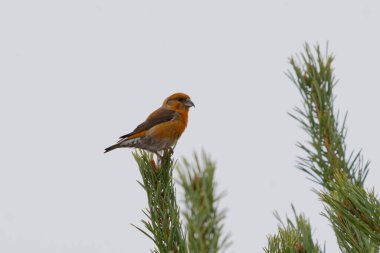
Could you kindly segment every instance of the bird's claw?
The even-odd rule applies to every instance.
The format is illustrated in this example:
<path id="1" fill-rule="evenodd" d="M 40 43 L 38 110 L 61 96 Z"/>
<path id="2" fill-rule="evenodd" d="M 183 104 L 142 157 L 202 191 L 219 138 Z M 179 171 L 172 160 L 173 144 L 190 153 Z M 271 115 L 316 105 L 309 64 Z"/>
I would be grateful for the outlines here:
<path id="1" fill-rule="evenodd" d="M 163 157 L 171 157 L 173 155 L 174 151 L 172 147 L 167 148 L 169 149 L 164 150 Z"/>

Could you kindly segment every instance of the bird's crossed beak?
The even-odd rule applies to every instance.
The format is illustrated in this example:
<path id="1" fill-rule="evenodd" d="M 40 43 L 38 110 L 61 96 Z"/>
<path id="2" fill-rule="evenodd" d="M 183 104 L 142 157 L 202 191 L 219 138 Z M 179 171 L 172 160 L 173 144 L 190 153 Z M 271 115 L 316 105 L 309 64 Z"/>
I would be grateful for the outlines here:
<path id="1" fill-rule="evenodd" d="M 189 99 L 187 99 L 184 104 L 186 107 L 195 107 L 195 104 Z"/>

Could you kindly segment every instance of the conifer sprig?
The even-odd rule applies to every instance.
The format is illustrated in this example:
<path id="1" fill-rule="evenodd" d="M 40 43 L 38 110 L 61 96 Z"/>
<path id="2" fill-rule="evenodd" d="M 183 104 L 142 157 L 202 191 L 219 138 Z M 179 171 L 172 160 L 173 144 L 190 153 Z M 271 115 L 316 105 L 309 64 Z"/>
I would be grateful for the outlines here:
<path id="1" fill-rule="evenodd" d="M 156 248 L 151 252 L 158 253 L 188 253 L 185 239 L 180 220 L 180 213 L 176 198 L 176 192 L 174 186 L 174 181 L 172 175 L 175 164 L 169 152 L 165 153 L 163 157 L 156 162 L 153 158 L 153 154 L 140 150 L 133 153 L 142 177 L 142 182 L 139 183 L 147 193 L 148 203 L 148 208 L 142 212 L 146 215 L 146 220 L 141 220 L 148 232 L 135 226 L 138 229 L 152 240 L 155 244 Z"/>
<path id="2" fill-rule="evenodd" d="M 321 247 L 318 243 L 313 241 L 312 237 L 312 233 L 310 224 L 303 214 L 297 215 L 294 207 L 292 205 L 292 209 L 294 214 L 295 221 L 293 222 L 290 218 L 286 217 L 286 223 L 283 222 L 277 212 L 275 212 L 275 216 L 280 223 L 278 227 L 278 233 L 274 235 L 268 235 L 268 245 L 264 249 L 264 253 L 277 253 L 281 252 L 286 253 L 321 253 L 325 252 L 325 249 Z"/>
<path id="3" fill-rule="evenodd" d="M 341 127 L 339 124 L 339 111 L 335 114 L 334 107 L 334 98 L 333 89 L 336 84 L 336 80 L 333 71 L 332 64 L 334 57 L 327 52 L 323 57 L 319 46 L 315 47 L 316 56 L 312 52 L 310 46 L 305 44 L 305 52 L 289 59 L 294 72 L 290 71 L 286 74 L 297 87 L 302 97 L 303 103 L 303 109 L 295 108 L 296 114 L 290 115 L 297 120 L 310 137 L 310 141 L 306 144 L 298 143 L 299 147 L 306 152 L 306 158 L 299 158 L 298 168 L 310 175 L 312 179 L 326 188 L 331 190 L 335 181 L 334 175 L 337 173 L 345 174 L 347 179 L 353 181 L 357 184 L 362 185 L 367 175 L 369 163 L 362 163 L 363 159 L 360 153 L 347 155 L 345 142 L 346 132 L 345 124 L 346 116 L 345 116 Z"/>
<path id="4" fill-rule="evenodd" d="M 303 109 L 296 108 L 297 115 L 292 115 L 301 125 L 308 134 L 311 140 L 306 144 L 301 143 L 297 144 L 306 154 L 306 158 L 299 158 L 299 168 L 311 176 L 314 181 L 324 187 L 318 194 L 325 205 L 325 215 L 330 221 L 337 237 L 339 246 L 343 252 L 378 252 L 380 232 L 379 225 L 379 201 L 373 191 L 367 192 L 363 185 L 368 172 L 369 162 L 364 162 L 360 152 L 347 155 L 345 142 L 346 132 L 345 126 L 346 116 L 341 127 L 339 123 L 339 112 L 335 113 L 333 89 L 336 83 L 332 67 L 333 57 L 326 52 L 326 56 L 322 56 L 319 45 L 315 47 L 315 55 L 307 44 L 304 53 L 290 59 L 293 70 L 288 72 L 289 77 L 297 87 L 303 99 Z"/>
<path id="5" fill-rule="evenodd" d="M 378 253 L 380 248 L 380 203 L 373 190 L 367 191 L 362 187 L 346 179 L 340 174 L 336 174 L 334 191 L 329 191 L 325 190 L 318 193 L 321 199 L 325 203 L 325 215 L 330 221 L 337 237 L 338 242 L 343 252 L 354 252 L 358 253 L 363 252 L 374 252 Z"/>
<path id="6" fill-rule="evenodd" d="M 231 243 L 229 235 L 224 235 L 224 228 L 225 210 L 219 210 L 218 203 L 223 196 L 216 194 L 215 185 L 215 164 L 203 151 L 202 156 L 202 163 L 199 159 L 197 154 L 193 154 L 195 163 L 190 163 L 184 158 L 179 170 L 180 184 L 184 191 L 185 196 L 184 200 L 185 204 L 185 209 L 183 213 L 186 222 L 188 247 L 190 253 L 212 253 L 223 252 L 229 247 Z"/>

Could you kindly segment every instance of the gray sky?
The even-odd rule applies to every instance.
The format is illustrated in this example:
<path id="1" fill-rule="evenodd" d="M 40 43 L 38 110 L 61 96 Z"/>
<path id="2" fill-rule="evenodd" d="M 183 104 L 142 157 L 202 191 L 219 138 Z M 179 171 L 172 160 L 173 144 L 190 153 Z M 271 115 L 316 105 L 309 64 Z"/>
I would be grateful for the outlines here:
<path id="1" fill-rule="evenodd" d="M 338 108 L 349 111 L 348 123 L 348 148 L 363 149 L 364 157 L 372 161 L 367 186 L 380 190 L 380 161 L 378 149 L 380 123 L 378 110 L 380 106 L 378 77 L 380 53 L 380 5 L 377 1 L 143 1 L 70 0 L 66 1 L 4 1 L 0 3 L 0 108 L 1 113 L 0 178 L 0 252 L 15 253 L 54 253 L 147 252 L 154 244 L 129 224 L 141 225 L 142 209 L 147 206 L 143 189 L 135 182 L 141 178 L 129 149 L 120 149 L 104 155 L 103 148 L 114 143 L 119 136 L 132 130 L 172 92 L 188 92 L 197 107 L 191 111 L 188 128 L 177 145 L 175 157 L 190 157 L 193 151 L 203 148 L 217 161 L 218 189 L 229 192 L 222 205 L 228 207 L 227 229 L 232 232 L 232 252 L 262 252 L 267 234 L 276 232 L 277 222 L 271 213 L 277 209 L 281 215 L 291 212 L 290 203 L 310 218 L 317 240 L 326 241 L 329 252 L 337 252 L 334 236 L 325 218 L 318 214 L 324 209 L 311 189 L 318 186 L 306 179 L 306 175 L 295 168 L 296 156 L 302 154 L 294 145 L 306 136 L 286 113 L 301 102 L 297 90 L 283 74 L 289 68 L 288 57 L 301 50 L 304 42 L 325 44 L 327 39 L 335 56 L 336 75 L 340 81 L 336 91 Z"/>

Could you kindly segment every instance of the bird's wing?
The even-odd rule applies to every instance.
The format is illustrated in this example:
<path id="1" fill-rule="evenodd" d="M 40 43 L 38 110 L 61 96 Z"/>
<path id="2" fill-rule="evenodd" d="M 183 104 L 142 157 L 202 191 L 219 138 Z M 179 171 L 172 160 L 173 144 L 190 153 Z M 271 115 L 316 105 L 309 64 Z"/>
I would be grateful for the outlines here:
<path id="1" fill-rule="evenodd" d="M 135 134 L 145 131 L 158 124 L 172 120 L 175 117 L 176 111 L 167 109 L 165 108 L 159 108 L 148 116 L 148 117 L 144 122 L 137 126 L 135 130 L 132 132 L 125 135 L 121 136 L 119 142 L 123 141 L 126 138 Z"/>

